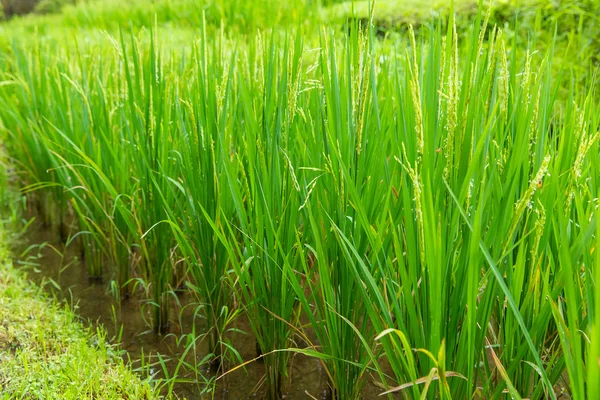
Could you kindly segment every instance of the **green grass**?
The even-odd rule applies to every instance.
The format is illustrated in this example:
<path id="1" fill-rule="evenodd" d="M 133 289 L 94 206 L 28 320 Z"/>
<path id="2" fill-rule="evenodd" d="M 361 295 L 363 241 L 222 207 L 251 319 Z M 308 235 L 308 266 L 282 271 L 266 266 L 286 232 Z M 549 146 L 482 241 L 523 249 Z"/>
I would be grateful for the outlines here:
<path id="1" fill-rule="evenodd" d="M 568 11 L 580 27 L 556 34 L 536 16 L 532 26 L 545 32 L 541 39 L 519 40 L 519 23 L 493 26 L 494 14 L 477 13 L 472 21 L 443 19 L 381 38 L 376 30 L 353 21 L 344 27 L 260 19 L 261 6 L 249 6 L 243 23 L 228 13 L 220 29 L 209 11 L 196 15 L 198 27 L 183 34 L 186 42 L 168 36 L 170 22 L 132 11 L 124 12 L 121 22 L 131 18 L 133 26 L 64 45 L 60 31 L 35 34 L 28 41 L 15 39 L 0 58 L 0 129 L 27 194 L 51 224 L 75 214 L 86 245 L 89 275 L 114 279 L 123 294 L 142 286 L 155 313 L 152 323 L 157 331 L 166 332 L 169 320 L 168 298 L 183 283 L 193 292 L 207 321 L 213 357 L 243 363 L 227 337 L 232 319 L 246 313 L 266 372 L 267 398 L 281 398 L 289 381 L 288 365 L 294 352 L 319 358 L 328 377 L 333 399 L 358 399 L 370 379 L 392 398 L 397 391 L 410 398 L 555 398 L 563 386 L 573 399 L 593 399 L 599 392 L 598 282 L 600 271 L 598 248 L 600 122 L 592 35 L 586 12 Z M 558 67 L 573 48 L 582 62 Z M 98 6 L 90 4 L 66 12 L 57 21 Z M 94 27 L 113 21 L 99 12 Z M 278 24 L 281 29 L 257 29 Z"/>

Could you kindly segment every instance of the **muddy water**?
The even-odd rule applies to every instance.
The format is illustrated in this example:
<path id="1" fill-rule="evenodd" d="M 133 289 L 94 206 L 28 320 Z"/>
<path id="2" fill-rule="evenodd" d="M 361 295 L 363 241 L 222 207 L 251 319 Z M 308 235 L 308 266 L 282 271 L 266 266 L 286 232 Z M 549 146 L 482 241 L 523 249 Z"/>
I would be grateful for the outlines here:
<path id="1" fill-rule="evenodd" d="M 27 243 L 21 243 L 15 251 L 17 262 L 29 271 L 29 277 L 38 283 L 42 284 L 58 298 L 74 307 L 83 320 L 95 324 L 102 324 L 108 332 L 108 338 L 126 352 L 124 356 L 136 369 L 140 367 L 142 357 L 146 360 L 144 365 L 154 365 L 144 370 L 159 377 L 164 377 L 164 371 L 158 360 L 158 353 L 165 360 L 168 374 L 172 376 L 185 350 L 184 344 L 178 345 L 178 338 L 195 330 L 200 333 L 205 332 L 206 328 L 202 318 L 194 315 L 197 307 L 194 299 L 190 293 L 181 293 L 172 305 L 170 335 L 156 335 L 147 323 L 150 319 L 151 307 L 145 306 L 143 295 L 137 294 L 119 304 L 110 293 L 110 277 L 104 279 L 104 283 L 89 282 L 86 266 L 80 259 L 81 249 L 78 244 L 71 244 L 67 249 L 59 240 L 55 230 L 45 229 L 39 224 L 31 228 L 27 236 Z M 264 365 L 258 362 L 252 362 L 243 369 L 239 369 L 218 380 L 214 394 L 203 394 L 206 385 L 201 377 L 189 368 L 182 367 L 178 373 L 180 381 L 174 384 L 174 394 L 180 398 L 195 399 L 244 399 L 263 398 Z M 294 355 L 291 360 L 289 380 L 286 385 L 286 399 L 327 399 L 327 377 L 320 363 L 315 359 L 300 355 Z M 245 362 L 256 357 L 256 348 L 247 319 L 242 316 L 231 327 L 247 333 L 231 333 L 228 338 Z M 195 356 L 191 350 L 185 358 L 186 362 L 196 367 L 208 352 L 206 341 L 200 341 L 196 347 Z M 368 384 L 362 399 L 376 398 L 379 391 L 373 384 Z M 198 372 L 208 379 L 215 376 L 206 363 L 198 367 Z"/>

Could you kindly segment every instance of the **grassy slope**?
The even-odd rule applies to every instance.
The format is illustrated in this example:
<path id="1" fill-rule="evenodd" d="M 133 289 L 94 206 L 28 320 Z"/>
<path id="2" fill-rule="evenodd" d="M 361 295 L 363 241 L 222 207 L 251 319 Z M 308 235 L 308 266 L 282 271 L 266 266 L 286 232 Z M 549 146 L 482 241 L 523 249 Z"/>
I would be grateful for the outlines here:
<path id="1" fill-rule="evenodd" d="M 94 332 L 81 326 L 73 312 L 47 299 L 40 288 L 27 281 L 26 275 L 14 268 L 6 249 L 2 244 L 3 236 L 0 231 L 0 366 L 0 399 L 31 398 L 51 399 L 55 398 L 68 399 L 152 399 L 158 397 L 148 382 L 140 380 L 124 363 L 116 351 L 105 342 L 102 330 Z"/>

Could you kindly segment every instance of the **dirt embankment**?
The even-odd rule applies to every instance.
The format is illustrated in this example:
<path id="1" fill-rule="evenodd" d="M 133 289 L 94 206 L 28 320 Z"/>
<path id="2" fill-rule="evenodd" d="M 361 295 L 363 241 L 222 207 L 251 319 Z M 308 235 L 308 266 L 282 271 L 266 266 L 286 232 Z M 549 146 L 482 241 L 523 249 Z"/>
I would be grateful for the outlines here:
<path id="1" fill-rule="evenodd" d="M 2 7 L 4 14 L 5 18 L 10 18 L 17 15 L 22 15 L 30 13 L 34 10 L 39 1 L 40 0 L 1 0 Z"/>

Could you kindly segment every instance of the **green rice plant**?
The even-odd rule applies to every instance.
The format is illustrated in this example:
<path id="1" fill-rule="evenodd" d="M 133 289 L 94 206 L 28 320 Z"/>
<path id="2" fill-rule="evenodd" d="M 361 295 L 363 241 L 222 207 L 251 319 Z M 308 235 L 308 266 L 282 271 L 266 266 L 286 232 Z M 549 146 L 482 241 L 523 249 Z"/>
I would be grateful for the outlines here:
<path id="1" fill-rule="evenodd" d="M 34 130 L 13 130 L 13 132 L 22 132 L 20 140 L 12 142 L 22 147 L 14 149 L 24 153 L 24 168 L 29 171 L 36 167 L 43 175 L 34 175 L 35 183 L 25 188 L 26 192 L 48 188 L 52 189 L 51 196 L 47 196 L 52 205 L 57 197 L 61 205 L 58 215 L 54 210 L 51 215 L 58 216 L 63 219 L 67 210 L 66 204 L 69 198 L 73 198 L 72 207 L 79 217 L 80 226 L 86 234 L 82 236 L 90 277 L 101 277 L 104 258 L 111 256 L 108 245 L 112 239 L 116 244 L 117 239 L 111 229 L 111 219 L 108 208 L 108 195 L 117 196 L 115 186 L 105 187 L 109 179 L 104 175 L 98 176 L 97 171 L 103 165 L 101 160 L 98 164 L 92 160 L 93 154 L 98 154 L 102 149 L 92 140 L 91 131 L 102 132 L 103 128 L 100 117 L 93 110 L 99 111 L 100 116 L 105 116 L 105 111 L 91 103 L 94 99 L 90 94 L 96 81 L 90 81 L 86 76 L 93 76 L 95 72 L 89 70 L 91 64 L 80 64 L 82 78 L 80 82 L 75 82 L 71 66 L 60 57 L 50 61 L 41 56 L 35 60 L 24 61 L 22 65 L 15 66 L 17 71 L 25 74 L 37 90 L 50 94 L 51 102 L 45 104 L 40 101 L 31 99 L 23 89 L 22 84 L 15 82 L 18 97 L 17 104 L 26 108 L 27 117 L 15 116 L 17 123 L 30 125 Z M 88 110 L 82 119 L 72 118 L 76 110 Z M 56 105 L 61 103 L 63 107 L 52 108 L 50 104 Z M 20 53 L 21 49 L 15 48 L 15 53 Z M 102 105 L 102 99 L 95 98 L 98 102 Z M 37 71 L 29 74 L 26 70 Z"/>
<path id="2" fill-rule="evenodd" d="M 299 211 L 302 201 L 295 170 L 289 155 L 296 151 L 294 136 L 302 125 L 294 107 L 298 78 L 301 71 L 302 43 L 299 36 L 296 40 L 273 36 L 260 37 L 250 45 L 242 68 L 234 69 L 233 61 L 222 101 L 224 106 L 237 108 L 237 118 L 233 119 L 229 128 L 240 133 L 236 136 L 237 148 L 235 153 L 227 153 L 221 143 L 221 158 L 235 207 L 236 217 L 235 221 L 223 221 L 223 227 L 218 227 L 211 221 L 228 250 L 237 280 L 236 289 L 244 303 L 257 344 L 257 350 L 264 361 L 266 370 L 267 398 L 276 399 L 282 397 L 290 353 L 286 350 L 290 347 L 298 313 L 298 302 L 287 278 L 289 273 L 299 269 L 300 255 L 297 244 L 297 226 L 301 221 Z M 237 101 L 233 101 L 233 95 L 229 88 L 235 81 Z M 234 71 L 241 76 L 234 81 Z M 229 121 L 221 120 L 223 129 Z"/>
<path id="3" fill-rule="evenodd" d="M 520 72 L 515 58 L 509 64 L 502 52 L 492 51 L 506 46 L 493 38 L 482 48 L 482 32 L 475 31 L 464 53 L 467 67 L 461 85 L 455 86 L 459 51 L 450 27 L 445 42 L 438 33 L 429 37 L 425 53 L 407 54 L 405 79 L 400 80 L 401 117 L 408 116 L 408 122 L 398 119 L 407 135 L 397 142 L 398 162 L 402 167 L 388 186 L 389 197 L 401 206 L 400 219 L 389 209 L 394 251 L 381 251 L 389 257 L 378 269 L 388 276 L 380 286 L 365 261 L 362 271 L 367 292 L 362 299 L 377 303 L 370 320 L 381 320 L 386 328 L 380 338 L 399 385 L 387 393 L 412 390 L 414 396 L 425 396 L 433 381 L 439 380 L 439 397 L 465 397 L 478 392 L 487 397 L 499 397 L 506 390 L 514 397 L 551 398 L 566 364 L 570 378 L 580 386 L 570 388 L 579 399 L 586 396 L 584 386 L 584 335 L 574 338 L 560 316 L 570 312 L 571 331 L 586 328 L 583 293 L 573 288 L 593 284 L 585 270 L 580 274 L 569 265 L 576 260 L 583 260 L 583 265 L 594 265 L 588 253 L 592 245 L 595 201 L 588 190 L 577 191 L 575 182 L 582 182 L 582 166 L 589 150 L 595 146 L 596 136 L 584 132 L 598 130 L 592 96 L 573 98 L 573 103 L 586 104 L 584 110 L 560 117 L 564 125 L 552 128 L 551 114 L 558 85 L 550 82 L 547 57 L 534 77 L 529 55 Z M 390 238 L 386 228 L 367 220 L 364 227 L 377 226 L 370 238 L 373 249 Z M 569 197 L 579 198 L 579 216 L 572 215 Z M 353 257 L 359 261 L 365 254 L 352 242 Z M 559 303 L 567 309 L 559 312 L 551 299 L 571 298 Z M 552 313 L 561 333 L 563 344 L 558 344 Z M 572 284 L 564 282 L 562 275 L 576 278 Z M 569 222 L 586 220 L 567 230 Z M 368 207 L 357 200 L 354 207 Z M 411 348 L 424 349 L 412 354 Z M 424 383 L 423 392 L 416 387 Z"/>
<path id="4" fill-rule="evenodd" d="M 145 71 L 136 70 L 136 87 L 131 87 L 128 107 L 114 108 L 121 94 L 116 89 L 124 84 L 135 85 L 128 74 L 106 76 L 106 82 L 90 77 L 103 76 L 102 65 L 110 69 L 111 62 L 119 63 L 118 57 L 107 62 L 95 64 L 93 59 L 81 59 L 73 66 L 58 56 L 50 63 L 41 57 L 16 66 L 27 76 L 32 87 L 49 94 L 47 104 L 30 99 L 23 90 L 15 91 L 22 106 L 26 107 L 27 117 L 17 116 L 16 121 L 34 126 L 37 131 L 23 131 L 24 140 L 13 142 L 20 145 L 24 156 L 20 159 L 27 160 L 34 168 L 46 168 L 46 173 L 53 172 L 52 180 L 42 177 L 26 190 L 48 187 L 58 188 L 54 194 L 60 201 L 67 192 L 72 201 L 72 208 L 79 218 L 90 277 L 99 277 L 102 273 L 101 267 L 107 258 L 118 267 L 120 285 L 130 281 L 130 259 L 136 241 L 145 262 L 150 260 L 149 249 L 163 256 L 156 258 L 158 265 L 140 266 L 145 279 L 154 279 L 155 324 L 162 331 L 167 323 L 166 307 L 160 307 L 172 275 L 170 271 L 172 241 L 156 239 L 160 229 L 168 231 L 168 226 L 149 230 L 164 212 L 161 203 L 152 201 L 152 196 L 160 201 L 159 193 L 152 195 L 154 172 L 169 150 L 153 144 L 167 142 L 149 140 L 156 118 L 146 120 L 138 114 L 138 109 L 164 106 L 162 94 L 154 97 L 155 102 L 147 103 L 154 93 L 164 88 L 149 79 L 145 88 L 148 97 L 144 98 L 140 88 L 143 76 L 155 72 L 156 62 L 152 56 L 144 65 Z M 116 151 L 126 142 L 136 144 L 135 149 L 148 151 L 150 159 L 132 153 L 126 157 Z M 135 187 L 129 175 L 121 173 L 134 168 L 137 172 L 133 176 L 146 176 L 145 186 Z M 138 213 L 138 201 L 144 205 L 145 213 Z M 132 136 L 135 128 L 148 135 Z M 30 74 L 25 71 L 36 68 L 39 73 Z M 140 60 L 136 58 L 134 68 L 139 65 Z M 49 104 L 62 105 L 53 109 Z M 46 153 L 31 153 L 43 149 Z M 134 127 L 127 121 L 138 122 Z M 161 123 L 156 131 L 161 134 Z M 18 84 L 16 88 L 21 89 L 24 84 Z M 38 118 L 40 112 L 45 118 Z"/>
<path id="5" fill-rule="evenodd" d="M 592 293 L 598 293 L 588 290 L 588 296 L 594 299 L 593 303 L 595 308 L 589 310 L 593 310 L 593 322 L 590 321 L 591 328 L 589 337 L 590 339 L 586 346 L 586 353 L 587 380 L 587 393 L 591 394 L 600 392 L 600 340 L 598 316 L 600 313 L 600 303 L 596 297 L 589 294 Z M 600 224 L 596 223 L 596 242 L 594 246 L 593 255 L 595 255 L 594 265 L 595 275 L 593 281 L 596 286 L 600 279 L 600 253 L 599 249 L 600 233 Z M 600 221 L 600 214 L 598 206 L 595 217 L 597 221 Z M 597 291 L 597 286 L 592 287 Z M 596 199 L 600 198 L 597 195 Z"/>
<path id="6" fill-rule="evenodd" d="M 223 37 L 210 48 L 204 29 L 203 38 L 193 50 L 193 67 L 186 73 L 189 80 L 180 89 L 181 100 L 176 106 L 174 119 L 177 125 L 177 142 L 181 144 L 173 156 L 176 160 L 175 175 L 169 177 L 173 191 L 181 193 L 175 206 L 167 203 L 169 221 L 181 252 L 185 259 L 190 280 L 188 284 L 198 296 L 198 300 L 203 305 L 210 335 L 209 347 L 215 357 L 213 366 L 220 366 L 224 345 L 222 341 L 229 317 L 229 308 L 233 306 L 230 298 L 232 294 L 228 280 L 229 259 L 225 248 L 211 227 L 210 220 L 220 226 L 221 219 L 231 220 L 234 215 L 234 206 L 230 193 L 226 188 L 227 182 L 222 159 L 227 149 L 231 148 L 233 136 L 226 124 L 230 114 L 231 89 L 224 88 L 223 84 L 233 79 L 224 59 L 207 55 L 222 53 L 220 46 L 225 46 Z M 209 216 L 209 221 L 205 217 L 205 213 Z"/>
<path id="7" fill-rule="evenodd" d="M 348 248 L 342 237 L 352 237 L 362 255 L 370 252 L 366 232 L 358 221 L 366 216 L 358 213 L 354 202 L 361 201 L 369 205 L 364 212 L 374 216 L 383 204 L 379 182 L 372 177 L 385 173 L 385 166 L 376 161 L 385 145 L 386 135 L 376 135 L 379 130 L 379 113 L 374 76 L 375 65 L 369 36 L 355 25 L 350 29 L 351 35 L 341 43 L 339 51 L 337 42 L 330 32 L 322 37 L 317 76 L 321 86 L 312 90 L 309 98 L 310 112 L 318 112 L 313 118 L 322 119 L 324 123 L 307 127 L 311 135 L 299 134 L 307 150 L 299 155 L 300 176 L 306 199 L 302 206 L 307 226 L 302 237 L 303 282 L 296 278 L 294 270 L 289 277 L 307 315 L 318 341 L 318 349 L 329 378 L 332 398 L 359 398 L 365 381 L 364 377 L 370 369 L 382 374 L 367 343 L 375 334 L 374 327 L 365 315 L 368 305 L 358 294 L 364 283 L 352 273 L 356 261 L 348 255 Z M 319 111 L 321 101 L 326 105 Z"/>
<path id="8" fill-rule="evenodd" d="M 389 214 L 390 221 L 362 218 L 371 245 L 366 252 L 354 237 L 341 235 L 350 250 L 347 254 L 359 267 L 353 273 L 369 289 L 363 293 L 363 302 L 376 302 L 369 315 L 374 326 L 398 326 L 397 330 L 388 328 L 381 337 L 387 357 L 400 382 L 410 382 L 390 391 L 412 390 L 415 396 L 423 395 L 416 385 L 425 383 L 425 394 L 433 380 L 439 379 L 439 397 L 464 396 L 478 391 L 477 383 L 486 382 L 483 391 L 499 397 L 506 386 L 513 396 L 531 392 L 535 398 L 551 397 L 565 365 L 561 350 L 554 345 L 550 301 L 541 302 L 538 293 L 555 293 L 563 284 L 549 279 L 555 267 L 541 268 L 543 261 L 538 251 L 547 247 L 547 208 L 556 209 L 549 201 L 556 199 L 556 192 L 549 189 L 535 198 L 538 187 L 549 185 L 547 176 L 568 176 L 569 172 L 550 172 L 552 156 L 550 117 L 556 89 L 543 74 L 532 80 L 528 56 L 522 73 L 508 71 L 504 55 L 493 53 L 494 46 L 506 47 L 503 43 L 492 40 L 482 49 L 482 32 L 475 31 L 466 55 L 484 60 L 467 62 L 474 69 L 466 86 L 458 87 L 458 48 L 455 43 L 448 49 L 444 43 L 456 42 L 450 29 L 445 42 L 435 33 L 427 41 L 431 48 L 419 58 L 416 53 L 407 56 L 404 83 L 396 98 L 403 99 L 400 115 L 412 118 L 408 124 L 399 119 L 407 135 L 397 143 L 401 169 L 391 175 L 403 176 L 399 184 L 387 183 L 382 198 L 403 200 L 406 216 L 396 219 L 397 212 L 380 207 L 378 216 Z M 596 140 L 591 134 L 571 155 L 566 167 L 577 168 Z M 481 250 L 490 246 L 480 239 L 483 227 L 498 245 L 495 256 Z M 483 211 L 489 207 L 515 211 L 513 217 L 484 221 L 483 216 L 508 215 Z M 369 204 L 356 195 L 350 203 L 359 215 L 368 216 Z M 575 236 L 579 247 L 590 249 L 590 236 Z M 502 366 L 502 359 L 515 360 L 530 357 L 530 361 Z M 590 113 L 579 117 L 597 129 L 597 123 Z M 573 308 L 571 320 L 580 328 L 578 307 Z M 399 230 L 392 234 L 394 251 L 384 250 L 390 244 L 390 226 Z M 579 344 L 577 357 L 566 356 L 569 361 L 585 360 Z M 521 168 L 528 172 L 524 179 L 515 179 L 513 174 Z M 471 137 L 454 135 L 457 127 L 472 133 Z M 501 371 L 501 385 L 494 383 L 494 370 Z M 583 363 L 573 375 L 582 383 Z M 555 128 L 554 134 L 570 137 L 568 131 Z M 345 179 L 345 188 L 352 194 L 352 179 Z M 386 276 L 378 286 L 379 271 L 387 271 Z M 587 198 L 582 203 L 594 208 L 594 199 Z M 439 194 L 426 193 L 424 188 L 438 188 Z M 512 208 L 502 198 L 507 195 L 515 203 Z M 496 297 L 504 298 L 499 309 L 494 305 Z M 470 107 L 490 114 L 470 114 Z M 490 273 L 475 267 L 489 264 Z M 413 355 L 411 346 L 425 350 Z M 458 235 L 457 239 L 444 245 L 445 240 Z M 459 154 L 452 149 L 473 149 Z M 586 221 L 591 214 L 589 209 L 583 211 Z M 568 304 L 581 304 L 581 299 L 573 299 Z M 447 271 L 437 271 L 440 265 L 447 265 Z M 463 317 L 464 308 L 475 311 Z M 467 265 L 470 269 L 456 268 L 451 265 Z M 374 181 L 387 182 L 383 174 Z M 448 96 L 436 95 L 443 90 L 448 90 Z M 376 172 L 376 167 L 370 163 L 369 172 Z M 497 176 L 490 181 L 486 171 Z M 547 60 L 542 72 L 549 73 Z M 448 233 L 439 234 L 440 228 L 448 229 Z M 396 256 L 385 261 L 384 254 Z M 526 340 L 513 341 L 522 334 Z M 539 381 L 532 389 L 531 379 Z M 387 109 L 382 100 L 380 110 Z M 539 281 L 542 270 L 546 278 Z M 487 325 L 490 330 L 476 329 Z M 567 276 L 578 276 L 573 270 Z M 436 256 L 446 246 L 452 246 Z M 378 91 L 383 97 L 385 88 Z M 511 169 L 505 171 L 507 161 Z M 368 261 L 360 260 L 368 254 Z"/>
<path id="9" fill-rule="evenodd" d="M 136 195 L 141 210 L 137 215 L 138 222 L 144 233 L 140 238 L 143 259 L 150 272 L 153 312 L 154 316 L 153 323 L 155 330 L 159 332 L 167 332 L 169 325 L 168 294 L 173 284 L 175 258 L 174 241 L 169 226 L 160 222 L 167 219 L 165 204 L 172 204 L 175 200 L 170 190 L 168 177 L 175 164 L 171 157 L 173 133 L 169 122 L 173 117 L 176 93 L 168 78 L 175 64 L 163 63 L 160 52 L 155 46 L 155 37 L 151 34 L 149 53 L 143 53 L 138 49 L 132 33 L 131 38 L 132 53 L 128 56 L 123 33 L 121 41 L 127 92 L 127 103 L 124 111 L 125 119 L 120 127 L 134 150 L 132 156 L 139 186 Z"/>
<path id="10" fill-rule="evenodd" d="M 24 102 L 4 101 L 2 105 L 4 125 L 14 127 L 7 131 L 8 135 L 15 135 L 13 142 L 27 144 L 28 152 L 23 159 L 19 159 L 19 168 L 24 168 L 29 176 L 34 176 L 36 182 L 47 182 L 52 180 L 51 164 L 49 151 L 42 142 L 42 138 L 27 134 L 32 128 L 30 120 L 40 115 L 47 105 L 44 99 L 36 99 L 35 92 L 44 90 L 46 82 L 40 68 L 46 60 L 39 54 L 37 66 L 29 65 L 23 52 L 13 49 L 14 56 L 10 61 L 13 68 L 22 73 L 17 77 L 6 67 L 2 78 L 5 83 L 5 90 L 11 92 L 16 96 L 23 98 Z M 48 190 L 53 192 L 53 196 L 40 196 L 37 205 L 45 225 L 56 225 L 59 221 L 61 212 L 57 213 L 55 208 L 64 209 L 64 204 L 61 198 L 61 188 L 49 185 Z M 25 101 L 31 102 L 31 106 L 28 110 L 23 109 Z M 21 160 L 27 160 L 26 164 L 21 162 Z M 33 160 L 39 160 L 35 164 Z"/>

